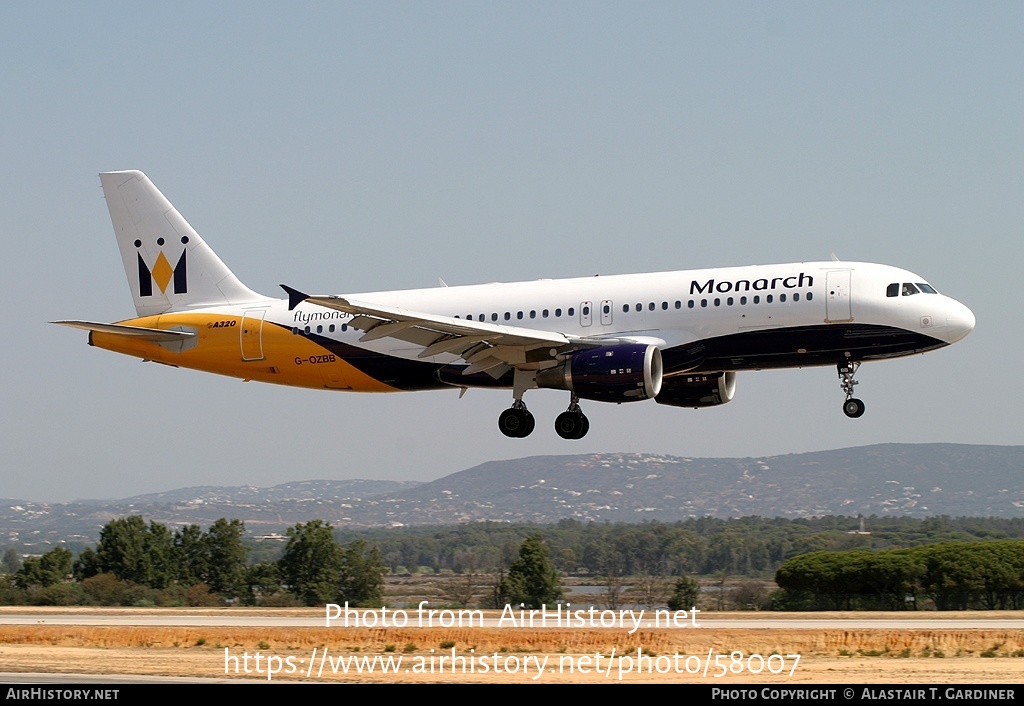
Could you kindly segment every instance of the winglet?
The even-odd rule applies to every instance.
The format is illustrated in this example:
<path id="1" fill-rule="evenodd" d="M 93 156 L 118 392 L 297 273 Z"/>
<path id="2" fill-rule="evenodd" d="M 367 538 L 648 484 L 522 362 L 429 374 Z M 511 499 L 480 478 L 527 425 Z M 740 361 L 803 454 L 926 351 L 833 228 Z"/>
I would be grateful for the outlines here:
<path id="1" fill-rule="evenodd" d="M 288 310 L 290 311 L 307 299 L 309 298 L 309 295 L 283 284 L 278 285 L 288 293 L 289 301 Z"/>

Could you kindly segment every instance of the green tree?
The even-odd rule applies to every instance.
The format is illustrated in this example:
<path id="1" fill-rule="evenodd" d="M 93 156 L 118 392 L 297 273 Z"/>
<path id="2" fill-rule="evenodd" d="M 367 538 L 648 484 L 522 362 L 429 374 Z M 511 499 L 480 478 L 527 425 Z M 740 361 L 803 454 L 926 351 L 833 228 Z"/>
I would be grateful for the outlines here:
<path id="1" fill-rule="evenodd" d="M 177 568 L 174 561 L 173 534 L 166 525 L 151 521 L 144 536 L 143 546 L 147 559 L 146 563 L 147 575 L 144 585 L 157 589 L 167 588 L 174 582 Z"/>
<path id="2" fill-rule="evenodd" d="M 385 566 L 379 549 L 375 547 L 367 552 L 365 540 L 359 539 L 347 545 L 343 551 L 338 584 L 338 602 L 348 601 L 352 605 L 366 606 L 379 605 L 383 597 Z"/>
<path id="3" fill-rule="evenodd" d="M 133 515 L 128 517 L 115 519 L 109 522 L 101 529 L 97 552 L 102 570 L 113 574 L 119 579 L 143 584 L 147 578 L 147 559 L 144 548 L 145 522 L 141 516 Z"/>
<path id="4" fill-rule="evenodd" d="M 200 527 L 194 523 L 180 528 L 174 533 L 173 542 L 173 553 L 176 570 L 176 580 L 187 587 L 206 581 L 210 568 L 210 559 L 205 536 Z"/>
<path id="5" fill-rule="evenodd" d="M 311 606 L 335 600 L 342 560 L 342 550 L 335 540 L 330 525 L 318 519 L 304 524 L 300 523 L 287 529 L 286 533 L 289 538 L 282 556 L 278 563 L 282 583 L 306 604 Z"/>
<path id="6" fill-rule="evenodd" d="M 39 557 L 27 557 L 24 561 L 22 567 L 15 575 L 15 582 L 21 589 L 26 589 L 30 586 L 49 587 L 63 582 L 72 572 L 72 551 L 62 547 L 56 547 Z"/>
<path id="7" fill-rule="evenodd" d="M 270 597 L 277 596 L 283 592 L 281 575 L 278 561 L 262 561 L 247 567 L 246 576 L 247 593 L 245 597 L 246 603 L 250 605 L 259 605 Z"/>
<path id="8" fill-rule="evenodd" d="M 214 522 L 207 532 L 204 542 L 208 564 L 206 579 L 211 591 L 231 598 L 242 596 L 246 591 L 246 570 L 248 549 L 243 545 L 244 523 L 236 519 L 229 520 L 222 518 Z"/>
<path id="9" fill-rule="evenodd" d="M 97 575 L 101 573 L 100 561 L 96 552 L 90 547 L 86 547 L 74 562 L 73 567 L 73 572 L 74 578 L 79 582 Z"/>
<path id="10" fill-rule="evenodd" d="M 0 561 L 0 568 L 4 573 L 13 574 L 17 572 L 22 567 L 22 562 L 17 551 L 16 551 L 14 547 L 8 547 L 4 552 L 2 561 Z"/>
<path id="11" fill-rule="evenodd" d="M 499 590 L 501 599 L 504 603 L 516 605 L 522 604 L 528 608 L 539 608 L 544 605 L 556 603 L 563 595 L 557 571 L 551 563 L 549 550 L 539 533 L 528 537 L 524 540 L 519 550 L 518 558 L 510 565 L 508 573 L 501 582 Z"/>
<path id="12" fill-rule="evenodd" d="M 101 529 L 97 551 L 100 570 L 114 574 L 119 579 L 154 588 L 165 588 L 173 581 L 175 574 L 173 536 L 166 526 L 153 521 L 147 526 L 141 516 L 134 515 L 113 520 Z"/>
<path id="13" fill-rule="evenodd" d="M 667 607 L 671 610 L 675 611 L 682 610 L 689 610 L 697 606 L 700 593 L 700 586 L 698 581 L 690 576 L 683 575 L 676 581 L 672 595 L 667 602 Z"/>

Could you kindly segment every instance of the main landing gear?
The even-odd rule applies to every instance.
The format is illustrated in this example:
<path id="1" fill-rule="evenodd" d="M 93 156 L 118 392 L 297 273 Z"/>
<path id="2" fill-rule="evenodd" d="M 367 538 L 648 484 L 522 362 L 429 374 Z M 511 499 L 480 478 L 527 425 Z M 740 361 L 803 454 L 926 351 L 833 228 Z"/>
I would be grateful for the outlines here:
<path id="1" fill-rule="evenodd" d="M 513 438 L 524 438 L 534 431 L 535 423 L 534 416 L 528 410 L 522 400 L 516 400 L 511 408 L 505 410 L 499 415 L 498 424 L 500 430 L 505 436 Z"/>
<path id="2" fill-rule="evenodd" d="M 581 439 L 586 435 L 589 430 L 589 420 L 582 412 L 578 404 L 578 398 L 573 394 L 568 409 L 557 417 L 555 421 L 555 429 L 557 434 L 564 439 Z"/>
<path id="3" fill-rule="evenodd" d="M 535 427 L 535 417 L 530 413 L 521 399 L 517 399 L 510 408 L 501 412 L 498 419 L 498 427 L 505 436 L 512 438 L 524 438 L 532 433 Z M 582 439 L 587 433 L 590 427 L 589 420 L 582 412 L 578 404 L 578 399 L 574 394 L 568 409 L 557 417 L 555 421 L 555 431 L 562 439 Z"/>
<path id="4" fill-rule="evenodd" d="M 843 406 L 843 412 L 850 418 L 857 418 L 863 415 L 865 410 L 865 405 L 863 401 L 853 397 L 853 387 L 860 383 L 853 378 L 860 366 L 860 362 L 845 361 L 838 364 L 838 371 L 841 387 L 846 396 Z"/>

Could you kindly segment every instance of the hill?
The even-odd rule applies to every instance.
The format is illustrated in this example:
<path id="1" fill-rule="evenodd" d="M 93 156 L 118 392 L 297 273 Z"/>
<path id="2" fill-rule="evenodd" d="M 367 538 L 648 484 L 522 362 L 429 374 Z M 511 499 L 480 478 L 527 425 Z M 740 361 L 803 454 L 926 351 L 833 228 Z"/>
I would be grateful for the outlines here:
<path id="1" fill-rule="evenodd" d="M 0 530 L 10 543 L 95 542 L 100 528 L 112 518 L 136 513 L 173 527 L 193 523 L 205 526 L 221 517 L 242 519 L 255 534 L 280 533 L 288 526 L 318 518 L 337 526 L 376 527 L 489 521 L 546 524 L 565 518 L 602 522 L 670 521 L 707 516 L 724 518 L 755 515 L 770 517 L 802 518 L 826 515 L 981 516 L 1024 517 L 1024 447 L 945 444 L 884 444 L 836 450 L 766 457 L 710 459 L 622 453 L 532 457 L 490 462 L 425 483 L 366 480 L 325 480 L 292 482 L 270 488 L 202 486 L 117 500 L 85 500 L 61 505 L 18 500 L 0 500 Z"/>

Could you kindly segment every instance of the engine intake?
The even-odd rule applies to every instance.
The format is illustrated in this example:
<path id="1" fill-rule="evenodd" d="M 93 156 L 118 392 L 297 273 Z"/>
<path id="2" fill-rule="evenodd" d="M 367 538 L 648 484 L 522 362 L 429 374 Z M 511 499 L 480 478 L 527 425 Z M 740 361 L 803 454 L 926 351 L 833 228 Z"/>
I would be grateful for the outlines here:
<path id="1" fill-rule="evenodd" d="M 700 375 L 686 374 L 667 378 L 655 400 L 660 404 L 675 406 L 696 408 L 714 406 L 727 403 L 734 397 L 736 385 L 736 372 L 720 372 Z"/>
<path id="2" fill-rule="evenodd" d="M 657 396 L 661 390 L 663 369 L 661 353 L 657 346 L 646 344 L 625 344 L 578 351 L 562 364 L 539 372 L 536 378 L 537 385 L 542 388 L 570 390 L 581 399 L 618 403 L 644 400 Z"/>

